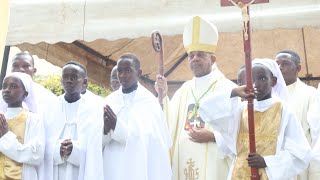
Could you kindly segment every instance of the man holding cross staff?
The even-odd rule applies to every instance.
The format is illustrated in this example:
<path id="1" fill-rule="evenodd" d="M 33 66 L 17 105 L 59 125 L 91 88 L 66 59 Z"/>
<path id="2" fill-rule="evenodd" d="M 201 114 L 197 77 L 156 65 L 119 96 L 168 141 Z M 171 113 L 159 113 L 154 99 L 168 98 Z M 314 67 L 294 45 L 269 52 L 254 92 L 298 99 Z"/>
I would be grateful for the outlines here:
<path id="1" fill-rule="evenodd" d="M 228 179 L 237 180 L 249 179 L 254 180 L 276 179 L 287 180 L 291 179 L 307 167 L 311 157 L 310 148 L 303 132 L 301 125 L 285 103 L 288 97 L 288 93 L 284 79 L 278 66 L 272 59 L 256 59 L 251 62 L 250 26 L 248 5 L 254 2 L 253 0 L 248 4 L 241 2 L 236 3 L 231 0 L 230 1 L 241 8 L 243 17 L 243 30 L 244 48 L 246 60 L 246 85 L 241 86 L 219 95 L 209 97 L 200 104 L 200 113 L 205 122 L 213 126 L 215 130 L 222 134 L 223 139 L 216 139 L 219 146 L 222 150 L 233 158 L 233 162 L 229 174 Z M 240 97 L 249 102 L 241 102 L 236 96 Z"/>

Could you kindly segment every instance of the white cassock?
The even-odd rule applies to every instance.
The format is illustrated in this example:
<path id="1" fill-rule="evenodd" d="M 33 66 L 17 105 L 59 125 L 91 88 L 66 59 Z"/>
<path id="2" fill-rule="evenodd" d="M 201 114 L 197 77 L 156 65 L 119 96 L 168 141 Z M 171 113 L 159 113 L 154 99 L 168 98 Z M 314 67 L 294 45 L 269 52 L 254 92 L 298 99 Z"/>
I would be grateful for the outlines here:
<path id="1" fill-rule="evenodd" d="M 218 132 L 209 124 L 205 123 L 201 120 L 198 119 L 191 122 L 189 117 L 197 103 L 195 102 L 201 103 L 203 99 L 211 94 L 216 94 L 221 92 L 230 90 L 236 86 L 234 83 L 227 79 L 225 77 L 214 63 L 211 73 L 202 77 L 193 79 L 184 83 L 175 93 L 171 101 L 169 101 L 167 97 L 164 101 L 164 110 L 166 113 L 168 124 L 173 141 L 173 145 L 171 152 L 173 175 L 173 180 L 194 179 L 226 179 L 227 177 L 231 160 L 220 150 L 215 142 L 201 143 L 197 143 L 190 140 L 189 131 L 186 126 L 201 127 L 213 132 L 218 137 Z"/>
<path id="2" fill-rule="evenodd" d="M 320 91 L 317 91 L 313 102 L 310 106 L 310 108 L 308 112 L 307 118 L 310 125 L 311 134 L 312 140 L 314 146 L 313 149 L 314 157 L 314 161 L 310 161 L 309 176 L 309 180 L 316 180 L 320 179 L 320 143 L 319 139 L 320 131 Z"/>
<path id="3" fill-rule="evenodd" d="M 288 103 L 289 107 L 295 114 L 297 118 L 300 122 L 303 129 L 305 135 L 311 147 L 316 142 L 312 142 L 310 130 L 310 125 L 307 120 L 307 114 L 310 106 L 313 101 L 313 100 L 316 90 L 315 88 L 306 84 L 302 82 L 301 82 L 299 78 L 298 77 L 296 82 L 288 86 L 287 85 L 290 98 L 288 99 Z M 310 169 L 306 169 L 306 170 L 297 176 L 297 180 L 308 180 L 308 170 L 312 173 L 320 173 L 320 169 L 316 168 L 315 169 L 311 163 Z M 319 178 L 315 178 L 320 179 L 320 175 Z"/>
<path id="4" fill-rule="evenodd" d="M 104 99 L 103 97 L 102 99 L 102 97 L 95 94 L 89 90 L 87 89 L 85 94 L 81 94 L 82 98 L 88 98 L 88 100 L 93 101 L 93 102 L 102 104 Z"/>
<path id="5" fill-rule="evenodd" d="M 80 98 L 77 102 L 69 103 L 64 99 L 64 95 L 61 95 L 56 103 L 52 103 L 49 109 L 44 112 L 46 132 L 46 143 L 45 160 L 43 166 L 43 179 L 48 180 L 80 180 L 103 179 L 102 164 L 101 140 L 94 140 L 100 136 L 103 113 L 102 105 L 97 103 L 94 104 L 86 98 Z M 71 139 L 73 146 L 70 156 L 66 158 L 60 157 L 60 150 L 61 142 L 66 139 Z"/>
<path id="6" fill-rule="evenodd" d="M 283 105 L 280 126 L 279 133 L 277 139 L 275 155 L 264 156 L 267 167 L 265 168 L 267 176 L 269 180 L 291 180 L 296 175 L 300 173 L 307 168 L 311 157 L 310 147 L 305 137 L 300 123 L 286 105 Z M 234 163 L 237 157 L 237 143 L 242 110 L 246 105 L 246 103 L 240 102 L 239 98 L 230 98 L 231 91 L 212 96 L 205 100 L 200 107 L 200 112 L 203 119 L 214 127 L 218 131 L 222 134 L 222 137 L 216 137 L 217 143 L 221 149 L 233 158 L 233 163 L 229 172 L 228 179 L 231 179 Z M 281 101 L 275 98 L 271 98 L 263 101 L 254 101 L 254 107 L 255 111 L 262 112 L 266 111 L 274 104 Z"/>
<path id="7" fill-rule="evenodd" d="M 171 141 L 162 110 L 156 98 L 146 89 L 140 84 L 138 84 L 138 89 L 128 94 L 123 94 L 121 88 L 110 95 L 106 97 L 105 104 L 109 105 L 116 115 L 117 117 L 117 122 L 115 130 L 106 135 L 103 136 L 103 148 L 104 172 L 105 180 L 170 180 L 172 172 L 171 173 L 169 150 L 171 146 Z"/>
<path id="8" fill-rule="evenodd" d="M 22 163 L 22 180 L 39 180 L 39 172 L 38 167 L 43 160 L 44 154 L 45 143 L 44 136 L 45 136 L 44 132 L 43 121 L 38 115 L 28 111 L 28 114 L 25 126 L 25 130 L 24 143 L 22 144 L 18 141 L 17 136 L 9 130 L 4 136 L 0 138 L 0 152 L 11 159 L 17 162 Z M 20 108 L 8 108 L 4 115 L 5 115 L 6 119 L 10 119 L 14 117 L 24 109 Z"/>
<path id="9" fill-rule="evenodd" d="M 310 145 L 315 144 L 310 142 L 312 142 L 310 132 L 310 125 L 307 120 L 307 113 L 315 95 L 316 90 L 314 87 L 306 85 L 306 84 L 300 81 L 300 79 L 296 79 L 298 80 L 294 83 L 288 86 L 287 85 L 290 98 L 288 100 L 288 104 L 292 111 L 296 114 L 297 118 L 301 123 L 305 135 Z"/>
<path id="10" fill-rule="evenodd" d="M 37 113 L 41 113 L 45 108 L 46 110 L 47 105 L 51 104 L 52 101 L 56 101 L 58 97 L 49 90 L 45 88 L 41 85 L 33 81 L 33 86 L 34 94 L 36 95 L 35 99 L 37 104 Z M 0 98 L 0 112 L 5 112 L 7 108 L 7 104 L 3 99 L 1 95 Z M 23 107 L 27 109 L 29 108 L 23 102 Z"/>

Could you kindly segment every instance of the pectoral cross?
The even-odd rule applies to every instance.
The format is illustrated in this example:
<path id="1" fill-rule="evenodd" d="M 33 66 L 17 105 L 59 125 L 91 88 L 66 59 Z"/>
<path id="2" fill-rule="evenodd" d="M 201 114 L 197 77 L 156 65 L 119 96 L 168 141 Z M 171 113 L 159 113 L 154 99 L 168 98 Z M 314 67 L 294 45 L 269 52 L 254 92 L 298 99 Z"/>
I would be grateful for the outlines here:
<path id="1" fill-rule="evenodd" d="M 254 4 L 263 3 L 267 3 L 270 1 L 268 0 L 221 0 L 221 6 L 230 6 L 234 5 L 239 7 L 241 11 L 243 20 L 243 33 L 244 49 L 245 55 L 246 77 L 246 83 L 247 89 L 249 92 L 253 92 L 252 72 L 251 69 L 252 68 L 251 63 L 252 59 L 251 52 L 251 39 L 250 18 L 249 5 Z M 249 140 L 249 147 L 250 153 L 255 153 L 256 151 L 255 140 L 254 119 L 253 98 L 249 98 L 248 101 L 248 118 Z M 259 179 L 258 170 L 257 168 L 251 168 L 251 180 L 257 180 Z"/>

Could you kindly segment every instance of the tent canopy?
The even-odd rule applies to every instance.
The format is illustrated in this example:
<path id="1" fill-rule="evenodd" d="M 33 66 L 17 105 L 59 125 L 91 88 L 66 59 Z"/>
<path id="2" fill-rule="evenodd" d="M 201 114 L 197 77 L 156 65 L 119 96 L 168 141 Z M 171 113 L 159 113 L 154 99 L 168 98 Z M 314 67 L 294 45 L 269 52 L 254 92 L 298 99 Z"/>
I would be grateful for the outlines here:
<path id="1" fill-rule="evenodd" d="M 125 38 L 136 38 L 144 36 L 149 37 L 153 30 L 158 30 L 164 35 L 174 35 L 181 34 L 185 23 L 194 15 L 200 15 L 214 21 L 220 32 L 241 32 L 241 11 L 236 7 L 220 7 L 220 0 L 27 0 L 13 0 L 10 6 L 11 12 L 7 44 L 12 45 L 20 44 L 26 42 L 34 44 L 43 41 L 48 43 L 65 42 L 72 42 L 75 40 L 82 40 L 88 42 L 98 39 L 115 40 Z M 320 23 L 319 19 L 320 15 L 320 0 L 270 0 L 270 3 L 251 5 L 252 26 L 253 30 L 264 30 L 282 28 L 286 28 L 293 29 L 308 26 L 314 26 L 319 27 Z"/>
<path id="2" fill-rule="evenodd" d="M 229 79 L 236 79 L 237 70 L 244 62 L 242 35 L 242 22 L 241 11 L 236 7 L 220 7 L 220 0 L 27 0 L 12 0 L 10 7 L 11 12 L 9 30 L 7 37 L 7 45 L 17 45 L 20 49 L 37 55 L 56 65 L 61 66 L 72 58 L 87 66 L 89 75 L 94 81 L 108 84 L 108 77 L 112 68 L 121 54 L 129 52 L 137 54 L 141 60 L 143 75 L 148 80 L 154 81 L 158 72 L 157 61 L 158 55 L 152 49 L 150 36 L 153 30 L 159 30 L 164 37 L 165 63 L 165 73 L 169 83 L 180 83 L 192 77 L 186 58 L 186 54 L 182 44 L 182 34 L 185 23 L 195 15 L 200 15 L 214 22 L 220 31 L 218 48 L 216 54 L 218 66 Z M 320 77 L 320 73 L 317 68 L 320 64 L 318 60 L 320 53 L 318 49 L 320 45 L 320 0 L 269 0 L 269 3 L 250 5 L 252 36 L 252 51 L 253 57 L 273 58 L 278 51 L 285 49 L 291 49 L 299 53 L 303 67 L 300 76 L 305 77 Z M 152 90 L 152 82 L 150 86 Z"/>

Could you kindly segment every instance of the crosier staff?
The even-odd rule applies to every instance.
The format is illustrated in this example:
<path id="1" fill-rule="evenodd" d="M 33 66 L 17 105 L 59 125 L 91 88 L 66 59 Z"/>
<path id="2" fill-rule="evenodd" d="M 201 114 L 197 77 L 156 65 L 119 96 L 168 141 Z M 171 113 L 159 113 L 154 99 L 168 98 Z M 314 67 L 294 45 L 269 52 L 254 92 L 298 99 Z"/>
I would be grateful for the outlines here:
<path id="1" fill-rule="evenodd" d="M 164 59 L 163 43 L 163 39 L 159 31 L 153 31 L 151 37 L 152 41 L 152 45 L 155 51 L 158 52 L 160 56 L 159 61 L 159 73 L 162 77 L 164 74 L 164 68 L 163 61 L 164 63 L 163 57 Z M 163 104 L 162 100 L 163 98 L 163 89 L 159 88 L 158 95 L 158 100 L 162 108 Z"/>

